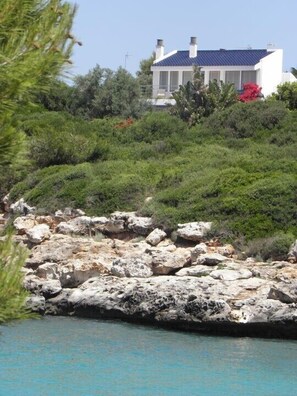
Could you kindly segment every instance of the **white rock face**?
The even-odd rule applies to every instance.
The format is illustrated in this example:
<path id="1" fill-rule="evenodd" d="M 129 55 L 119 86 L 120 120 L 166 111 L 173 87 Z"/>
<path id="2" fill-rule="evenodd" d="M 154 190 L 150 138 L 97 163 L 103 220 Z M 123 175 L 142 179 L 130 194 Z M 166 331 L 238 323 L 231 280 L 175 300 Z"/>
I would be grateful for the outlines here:
<path id="1" fill-rule="evenodd" d="M 111 271 L 112 275 L 119 277 L 133 277 L 146 278 L 152 276 L 153 272 L 151 268 L 152 260 L 148 255 L 145 255 L 141 257 L 133 257 L 121 258 L 114 260 L 112 264 Z"/>
<path id="2" fill-rule="evenodd" d="M 54 279 L 58 279 L 60 278 L 59 273 L 58 264 L 54 263 L 44 263 L 46 264 L 42 264 L 38 267 L 36 271 L 36 275 L 40 278 L 47 279 L 47 280 Z"/>
<path id="3" fill-rule="evenodd" d="M 152 268 L 154 275 L 166 275 L 177 271 L 190 263 L 190 252 L 187 250 L 178 248 L 173 251 L 175 252 L 170 252 L 170 250 L 160 251 L 162 250 L 151 250 L 150 254 L 152 258 Z"/>
<path id="4" fill-rule="evenodd" d="M 48 239 L 50 239 L 51 235 L 50 229 L 48 225 L 46 224 L 39 224 L 28 230 L 26 233 L 27 236 L 29 241 L 35 244 L 39 244 L 45 240 Z"/>
<path id="5" fill-rule="evenodd" d="M 207 247 L 208 246 L 204 243 L 199 243 L 201 244 L 198 244 L 192 249 L 191 254 L 191 260 L 192 264 L 196 262 L 198 257 L 202 254 L 206 254 L 208 250 Z"/>
<path id="6" fill-rule="evenodd" d="M 84 234 L 88 235 L 90 231 L 91 223 L 91 217 L 85 216 L 80 216 L 75 218 L 71 219 L 66 222 L 62 222 L 57 225 L 56 232 L 63 234 Z"/>
<path id="7" fill-rule="evenodd" d="M 230 244 L 226 244 L 228 245 L 220 246 L 217 248 L 217 252 L 222 255 L 228 257 L 232 257 L 234 255 L 235 251 L 234 247 Z"/>
<path id="8" fill-rule="evenodd" d="M 18 234 L 22 235 L 26 233 L 29 230 L 34 227 L 37 223 L 34 215 L 29 215 L 27 216 L 22 216 L 18 217 L 14 220 L 13 225 L 16 230 Z"/>
<path id="9" fill-rule="evenodd" d="M 128 229 L 140 235 L 147 235 L 152 231 L 153 227 L 153 223 L 151 218 L 147 217 L 143 217 L 131 216 L 130 218 L 129 216 L 127 223 Z"/>
<path id="10" fill-rule="evenodd" d="M 244 269 L 235 270 L 227 269 L 221 269 L 215 270 L 210 273 L 210 276 L 214 278 L 214 279 L 218 279 L 226 281 L 233 281 L 239 279 L 248 279 L 252 277 L 252 273 L 250 270 L 246 269 L 242 268 Z"/>
<path id="11" fill-rule="evenodd" d="M 33 296 L 28 297 L 25 304 L 27 308 L 31 310 L 31 311 L 39 314 L 42 315 L 45 313 L 45 297 L 43 296 L 35 296 L 31 295 Z"/>
<path id="12" fill-rule="evenodd" d="M 156 228 L 146 237 L 146 240 L 150 245 L 155 246 L 159 244 L 162 240 L 166 238 L 166 234 L 163 230 Z"/>
<path id="13" fill-rule="evenodd" d="M 191 223 L 178 224 L 177 235 L 182 238 L 188 240 L 200 242 L 206 235 L 208 231 L 210 231 L 212 224 L 211 222 L 189 222 Z"/>
<path id="14" fill-rule="evenodd" d="M 37 245 L 28 244 L 28 237 L 41 225 L 53 230 L 60 219 L 28 216 L 15 220 L 16 227 L 23 235 L 15 235 L 15 240 L 32 248 L 23 270 L 25 288 L 33 294 L 28 304 L 34 311 L 49 314 L 81 315 L 95 317 L 111 317 L 132 320 L 143 320 L 203 331 L 210 329 L 218 333 L 225 327 L 227 335 L 234 331 L 235 336 L 246 329 L 258 329 L 256 335 L 265 328 L 279 336 L 283 334 L 289 338 L 293 336 L 297 338 L 297 265 L 287 261 L 266 263 L 250 261 L 243 261 L 228 257 L 233 252 L 229 246 L 218 247 L 216 241 L 210 241 L 206 244 L 200 243 L 193 248 L 185 246 L 181 247 L 170 240 L 163 240 L 154 246 L 158 238 L 152 238 L 153 232 L 146 240 L 130 239 L 131 235 L 116 235 L 116 230 L 132 231 L 132 225 L 146 236 L 152 223 L 129 212 L 118 213 L 108 218 L 89 218 L 85 215 L 63 223 L 77 233 L 72 236 L 52 233 L 51 239 L 31 236 L 31 240 L 40 241 Z M 99 241 L 89 236 L 88 231 L 101 228 L 106 231 L 109 225 L 112 235 Z M 291 249 L 291 255 L 295 252 L 295 244 Z"/>
<path id="15" fill-rule="evenodd" d="M 192 276 L 201 277 L 209 275 L 213 270 L 211 267 L 203 265 L 196 265 L 191 267 L 183 268 L 174 274 L 177 276 Z"/>
<path id="16" fill-rule="evenodd" d="M 104 217 L 92 217 L 91 220 L 91 224 L 95 230 L 102 232 L 115 233 L 120 233 L 125 231 L 125 221 L 120 219 L 111 219 Z"/>
<path id="17" fill-rule="evenodd" d="M 203 254 L 199 256 L 198 255 L 197 261 L 196 259 L 197 264 L 213 266 L 217 265 L 224 262 L 228 260 L 228 258 L 224 256 L 217 253 L 206 253 L 208 254 Z"/>
<path id="18" fill-rule="evenodd" d="M 24 214 L 26 215 L 34 212 L 35 211 L 35 207 L 32 207 L 27 204 L 22 197 L 20 200 L 10 205 L 10 211 L 15 214 Z"/>
<path id="19" fill-rule="evenodd" d="M 47 298 L 51 298 L 57 295 L 62 291 L 62 287 L 60 281 L 56 279 L 45 280 L 40 278 L 35 275 L 28 275 L 24 280 L 24 286 L 27 290 L 32 291 L 34 291 L 35 294 L 43 296 L 47 299 Z"/>

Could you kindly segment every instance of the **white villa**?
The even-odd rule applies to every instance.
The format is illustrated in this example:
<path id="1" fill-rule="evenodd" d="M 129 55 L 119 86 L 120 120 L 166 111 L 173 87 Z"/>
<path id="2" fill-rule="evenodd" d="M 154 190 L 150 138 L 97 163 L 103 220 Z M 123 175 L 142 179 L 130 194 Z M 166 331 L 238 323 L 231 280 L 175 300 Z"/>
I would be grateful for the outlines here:
<path id="1" fill-rule="evenodd" d="M 199 50 L 197 44 L 197 37 L 191 37 L 188 50 L 175 51 L 165 54 L 163 40 L 158 39 L 156 49 L 156 57 L 151 69 L 153 73 L 153 98 L 158 106 L 170 101 L 171 93 L 177 90 L 179 86 L 185 84 L 192 79 L 193 70 L 193 66 L 199 66 L 204 76 L 204 81 L 207 85 L 213 79 L 229 83 L 233 83 L 238 91 L 242 90 L 244 84 L 248 82 L 252 82 L 261 86 L 263 95 L 267 96 L 276 91 L 277 85 L 287 81 L 296 81 L 295 77 L 290 73 L 283 73 L 283 50 L 270 48 L 264 49 L 252 49 L 230 50 L 221 49 L 217 50 Z"/>

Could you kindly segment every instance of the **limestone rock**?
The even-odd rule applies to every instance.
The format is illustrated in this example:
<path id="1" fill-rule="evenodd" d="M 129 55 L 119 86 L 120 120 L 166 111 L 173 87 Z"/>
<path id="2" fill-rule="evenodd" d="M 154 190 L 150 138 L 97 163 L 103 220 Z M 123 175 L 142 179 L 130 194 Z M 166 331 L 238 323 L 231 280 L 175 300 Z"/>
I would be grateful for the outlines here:
<path id="1" fill-rule="evenodd" d="M 199 243 L 192 249 L 191 254 L 191 260 L 192 264 L 196 262 L 199 255 L 200 256 L 202 254 L 206 254 L 208 250 L 207 247 L 208 246 L 204 243 Z"/>
<path id="2" fill-rule="evenodd" d="M 252 273 L 250 270 L 242 268 L 242 269 L 237 270 L 225 269 L 219 269 L 212 271 L 209 275 L 215 279 L 218 279 L 226 281 L 232 281 L 240 279 L 248 279 L 252 277 Z"/>
<path id="3" fill-rule="evenodd" d="M 56 280 L 47 280 L 41 279 L 34 275 L 28 275 L 24 280 L 24 287 L 29 291 L 37 295 L 41 295 L 45 297 L 46 298 L 50 298 L 55 296 L 61 292 L 62 288 L 60 281 L 55 279 Z"/>
<path id="4" fill-rule="evenodd" d="M 177 276 L 190 276 L 201 277 L 209 275 L 213 270 L 213 268 L 208 266 L 202 265 L 196 265 L 191 267 L 183 268 L 174 274 Z"/>
<path id="5" fill-rule="evenodd" d="M 110 233 L 121 233 L 125 231 L 125 221 L 122 219 L 115 219 L 111 218 L 111 219 L 104 217 L 92 217 L 91 220 L 91 225 L 94 229 L 103 233 L 105 232 Z"/>
<path id="6" fill-rule="evenodd" d="M 296 303 L 297 301 L 297 281 L 292 284 L 280 283 L 276 285 L 277 286 L 271 288 L 268 294 L 267 298 L 270 299 L 278 300 L 282 302 L 287 304 Z"/>
<path id="7" fill-rule="evenodd" d="M 26 215 L 32 213 L 34 213 L 35 209 L 35 207 L 32 207 L 27 204 L 22 197 L 20 200 L 10 205 L 10 210 L 13 214 L 17 214 Z"/>
<path id="8" fill-rule="evenodd" d="M 83 260 L 79 259 L 68 260 L 67 264 L 59 266 L 59 277 L 61 284 L 63 288 L 71 288 L 76 287 L 83 283 L 89 279 L 96 276 L 100 276 L 110 274 L 110 272 L 108 268 L 98 260 L 96 261 L 92 259 L 88 261 L 87 259 Z"/>
<path id="9" fill-rule="evenodd" d="M 51 236 L 51 234 L 49 226 L 46 224 L 39 224 L 35 226 L 28 230 L 27 230 L 26 234 L 28 238 L 29 241 L 35 244 L 39 244 L 45 240 L 50 238 Z"/>
<path id="10" fill-rule="evenodd" d="M 33 312 L 43 315 L 45 312 L 45 297 L 41 296 L 31 296 L 27 298 L 25 304 L 27 308 Z"/>
<path id="11" fill-rule="evenodd" d="M 112 213 L 110 217 L 113 220 L 121 220 L 128 221 L 128 219 L 132 217 L 136 217 L 136 212 L 128 212 L 116 211 Z"/>
<path id="12" fill-rule="evenodd" d="M 217 253 L 218 253 L 224 256 L 228 257 L 232 257 L 234 255 L 235 251 L 234 247 L 230 244 L 227 244 L 223 246 L 219 246 L 217 249 Z"/>
<path id="13" fill-rule="evenodd" d="M 36 275 L 40 278 L 49 280 L 52 279 L 59 279 L 59 274 L 58 265 L 55 263 L 44 263 L 39 266 L 36 271 Z"/>
<path id="14" fill-rule="evenodd" d="M 110 277 L 92 278 L 76 289 L 67 298 L 68 309 L 75 313 L 84 312 L 91 312 L 95 315 L 103 316 L 108 316 L 110 311 L 113 313 L 113 317 L 126 318 L 150 319 L 150 321 L 159 322 L 183 322 L 192 323 L 228 321 L 228 317 L 231 310 L 228 304 L 221 299 L 216 297 L 208 299 L 200 295 L 199 291 L 200 287 L 200 279 L 196 278 L 181 278 L 166 276 L 161 277 L 142 278 L 120 278 Z M 58 298 L 55 298 L 56 304 L 59 304 Z"/>
<path id="15" fill-rule="evenodd" d="M 35 219 L 38 224 L 47 224 L 51 230 L 54 230 L 55 226 L 56 228 L 56 223 L 55 219 L 51 216 L 36 216 Z"/>
<path id="16" fill-rule="evenodd" d="M 189 222 L 191 223 L 178 224 L 177 235 L 182 238 L 188 240 L 200 242 L 206 235 L 208 231 L 210 231 L 212 224 L 211 222 Z"/>
<path id="17" fill-rule="evenodd" d="M 90 231 L 91 223 L 91 218 L 87 216 L 80 216 L 75 218 L 71 219 L 66 222 L 61 222 L 57 227 L 57 231 L 58 233 L 67 234 L 89 235 Z"/>
<path id="18" fill-rule="evenodd" d="M 130 216 L 128 219 L 127 224 L 128 229 L 139 235 L 148 235 L 153 229 L 153 223 L 151 218 L 147 217 Z"/>
<path id="19" fill-rule="evenodd" d="M 202 265 L 214 266 L 222 263 L 228 260 L 228 258 L 224 256 L 217 253 L 206 253 L 208 254 L 203 254 L 198 257 L 196 263 Z"/>
<path id="20" fill-rule="evenodd" d="M 112 275 L 119 277 L 133 277 L 146 278 L 152 276 L 153 272 L 151 268 L 152 260 L 148 255 L 145 255 L 141 257 L 131 257 L 121 258 L 114 260 L 112 264 L 111 271 Z"/>
<path id="21" fill-rule="evenodd" d="M 60 262 L 65 261 L 71 257 L 72 257 L 75 252 L 79 251 L 81 244 L 86 241 L 77 239 L 62 235 L 57 234 L 52 236 L 52 238 L 39 245 L 36 246 L 32 249 L 29 257 L 26 261 L 26 266 L 30 268 L 37 268 L 38 266 L 47 262 Z"/>
<path id="22" fill-rule="evenodd" d="M 34 215 L 30 215 L 26 216 L 22 216 L 18 217 L 14 220 L 13 225 L 16 230 L 17 233 L 21 235 L 27 234 L 25 233 L 33 227 L 38 224 L 37 223 Z"/>
<path id="23" fill-rule="evenodd" d="M 176 272 L 178 270 L 190 264 L 190 252 L 185 249 L 181 249 L 177 248 L 174 252 L 166 251 L 160 251 L 156 250 L 151 252 L 152 262 L 152 268 L 154 275 L 165 275 Z"/>
<path id="24" fill-rule="evenodd" d="M 146 238 L 146 240 L 150 245 L 155 246 L 159 244 L 165 237 L 166 239 L 166 233 L 162 230 L 158 228 L 155 228 Z"/>

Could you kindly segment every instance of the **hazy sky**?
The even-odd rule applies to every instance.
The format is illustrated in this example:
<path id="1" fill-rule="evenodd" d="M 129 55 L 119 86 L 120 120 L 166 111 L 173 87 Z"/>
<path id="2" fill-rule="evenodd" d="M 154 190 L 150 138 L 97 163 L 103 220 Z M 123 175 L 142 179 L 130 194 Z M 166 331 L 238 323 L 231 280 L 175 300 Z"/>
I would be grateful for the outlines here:
<path id="1" fill-rule="evenodd" d="M 126 66 L 127 70 L 133 74 L 138 70 L 140 61 L 149 57 L 155 49 L 156 41 L 159 37 L 164 40 L 165 52 L 188 49 L 190 36 L 197 36 L 199 49 L 241 49 L 249 47 L 256 48 L 266 48 L 268 43 L 272 43 L 275 47 L 284 49 L 284 70 L 289 70 L 292 66 L 297 67 L 297 41 L 296 37 L 297 15 L 297 0 L 214 0 L 210 1 L 192 0 L 185 1 L 167 0 L 67 0 L 78 5 L 78 9 L 73 30 L 78 39 L 83 42 L 83 46 L 75 48 L 73 57 L 74 65 L 72 69 L 72 74 L 84 74 L 97 64 L 115 70 L 120 66 Z"/>

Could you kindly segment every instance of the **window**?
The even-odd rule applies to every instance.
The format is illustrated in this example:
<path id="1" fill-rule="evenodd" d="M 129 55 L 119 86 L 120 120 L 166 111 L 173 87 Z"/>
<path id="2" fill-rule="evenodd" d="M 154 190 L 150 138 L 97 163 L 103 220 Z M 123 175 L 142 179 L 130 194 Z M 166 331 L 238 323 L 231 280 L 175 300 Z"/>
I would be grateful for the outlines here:
<path id="1" fill-rule="evenodd" d="M 210 71 L 209 74 L 209 81 L 216 80 L 219 82 L 220 80 L 220 71 Z"/>
<path id="2" fill-rule="evenodd" d="M 256 71 L 242 71 L 242 75 L 241 84 L 243 89 L 243 84 L 248 83 L 257 83 L 257 75 Z"/>
<path id="3" fill-rule="evenodd" d="M 183 71 L 182 76 L 182 85 L 186 85 L 187 83 L 192 81 L 192 73 L 193 75 L 192 71 Z"/>
<path id="4" fill-rule="evenodd" d="M 161 71 L 160 74 L 159 89 L 164 89 L 162 90 L 168 91 L 168 72 L 166 71 Z"/>
<path id="5" fill-rule="evenodd" d="M 225 81 L 226 83 L 230 83 L 234 84 L 236 90 L 240 90 L 241 89 L 240 82 L 240 71 L 226 71 L 225 77 Z"/>
<path id="6" fill-rule="evenodd" d="M 170 74 L 170 92 L 172 92 L 178 90 L 179 86 L 178 85 L 178 71 L 171 71 Z"/>

